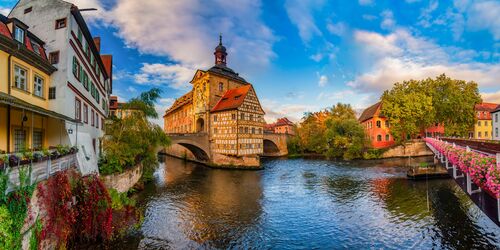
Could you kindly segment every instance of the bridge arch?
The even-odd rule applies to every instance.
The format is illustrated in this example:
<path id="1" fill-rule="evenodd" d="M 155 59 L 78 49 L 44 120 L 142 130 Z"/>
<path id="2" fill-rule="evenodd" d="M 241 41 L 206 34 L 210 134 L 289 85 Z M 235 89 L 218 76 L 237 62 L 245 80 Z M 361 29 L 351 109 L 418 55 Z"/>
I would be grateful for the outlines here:
<path id="1" fill-rule="evenodd" d="M 186 149 L 193 154 L 195 160 L 204 163 L 210 162 L 211 158 L 208 136 L 206 133 L 198 133 L 194 134 L 168 134 L 171 139 L 172 146 L 165 149 L 165 153 L 179 157 L 183 157 L 184 149 Z M 176 147 L 171 147 L 175 145 L 182 147 L 182 152 Z"/>
<path id="2" fill-rule="evenodd" d="M 277 154 L 281 151 L 280 150 L 279 148 L 277 144 L 271 140 L 267 139 L 263 139 L 263 151 L 264 155 L 270 155 Z"/>
<path id="3" fill-rule="evenodd" d="M 209 155 L 205 151 L 205 150 L 191 143 L 187 143 L 179 142 L 177 144 L 182 146 L 187 149 L 195 156 L 196 160 L 203 162 L 208 162 L 210 159 Z"/>

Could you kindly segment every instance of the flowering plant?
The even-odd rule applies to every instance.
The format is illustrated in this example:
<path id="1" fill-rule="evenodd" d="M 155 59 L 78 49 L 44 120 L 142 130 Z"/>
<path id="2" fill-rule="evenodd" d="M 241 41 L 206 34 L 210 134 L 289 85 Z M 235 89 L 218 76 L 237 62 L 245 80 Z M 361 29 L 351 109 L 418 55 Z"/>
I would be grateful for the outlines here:
<path id="1" fill-rule="evenodd" d="M 424 140 L 433 147 L 440 153 L 446 156 L 449 162 L 454 165 L 458 166 L 461 171 L 470 175 L 473 182 L 489 193 L 493 194 L 496 198 L 500 198 L 500 168 L 497 164 L 495 157 L 486 155 L 478 152 L 468 151 L 462 147 L 456 146 L 431 138 L 427 138 Z"/>

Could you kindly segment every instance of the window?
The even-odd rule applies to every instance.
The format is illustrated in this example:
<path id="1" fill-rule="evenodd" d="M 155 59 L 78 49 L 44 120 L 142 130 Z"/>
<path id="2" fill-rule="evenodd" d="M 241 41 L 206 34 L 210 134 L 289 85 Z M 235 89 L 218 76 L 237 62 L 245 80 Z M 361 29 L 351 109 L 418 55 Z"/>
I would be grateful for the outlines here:
<path id="1" fill-rule="evenodd" d="M 244 113 L 241 113 L 240 116 L 240 120 L 245 120 L 245 116 Z"/>
<path id="2" fill-rule="evenodd" d="M 478 121 L 478 126 L 481 126 L 481 121 Z"/>
<path id="3" fill-rule="evenodd" d="M 385 135 L 385 140 L 388 141 L 390 140 L 390 135 L 388 134 Z"/>
<path id="4" fill-rule="evenodd" d="M 34 87 L 33 91 L 34 95 L 35 95 L 39 97 L 43 97 L 43 93 L 44 79 L 41 77 L 37 75 L 35 75 L 34 78 Z"/>
<path id="5" fill-rule="evenodd" d="M 41 47 L 39 44 L 32 40 L 31 39 L 32 49 L 33 47 L 33 52 L 37 54 L 38 55 L 40 55 L 40 51 Z"/>
<path id="6" fill-rule="evenodd" d="M 28 91 L 27 80 L 27 70 L 16 65 L 14 67 L 15 87 L 23 90 Z"/>
<path id="7" fill-rule="evenodd" d="M 217 115 L 214 115 L 213 119 L 215 123 L 216 121 L 217 123 Z"/>
<path id="8" fill-rule="evenodd" d="M 48 96 L 50 100 L 55 99 L 56 99 L 56 87 L 50 87 L 49 90 L 49 96 Z"/>
<path id="9" fill-rule="evenodd" d="M 81 71 L 81 67 L 79 62 L 78 61 L 74 55 L 73 58 L 73 65 L 72 70 L 75 77 L 77 79 L 80 81 L 81 81 L 80 75 Z"/>
<path id="10" fill-rule="evenodd" d="M 78 27 L 77 36 L 78 40 L 81 44 L 82 42 L 82 33 L 80 29 Z"/>
<path id="11" fill-rule="evenodd" d="M 223 83 L 221 83 L 223 82 L 219 83 L 219 92 L 222 92 L 223 90 Z"/>
<path id="12" fill-rule="evenodd" d="M 99 128 L 99 123 L 100 117 L 99 119 L 99 115 L 96 111 L 95 116 L 96 114 L 95 123 L 95 127 L 98 128 Z"/>
<path id="13" fill-rule="evenodd" d="M 85 89 L 88 90 L 89 86 L 89 79 L 88 74 L 84 71 L 83 70 L 82 79 L 82 83 Z"/>
<path id="14" fill-rule="evenodd" d="M 17 152 L 21 151 L 25 149 L 26 139 L 26 131 L 21 129 L 15 129 L 14 132 L 14 151 Z"/>
<path id="15" fill-rule="evenodd" d="M 255 129 L 256 128 L 252 127 L 252 134 L 255 134 Z"/>
<path id="16" fill-rule="evenodd" d="M 245 133 L 247 133 L 248 135 L 249 129 L 248 127 L 247 127 L 245 127 Z"/>
<path id="17" fill-rule="evenodd" d="M 92 97 L 96 98 L 94 97 L 96 97 L 95 90 L 96 92 L 95 86 L 91 81 L 91 93 Z"/>
<path id="18" fill-rule="evenodd" d="M 100 93 L 98 89 L 96 87 L 96 92 L 95 90 L 96 94 L 96 98 L 95 98 L 97 103 L 99 104 L 100 102 Z"/>
<path id="19" fill-rule="evenodd" d="M 240 134 L 243 133 L 243 127 L 239 127 L 239 132 Z"/>
<path id="20" fill-rule="evenodd" d="M 258 130 L 258 134 L 262 134 L 262 128 L 259 128 Z"/>
<path id="21" fill-rule="evenodd" d="M 14 35 L 15 40 L 16 40 L 21 43 L 24 44 L 24 36 L 25 32 L 22 28 L 15 26 L 15 30 Z"/>
<path id="22" fill-rule="evenodd" d="M 43 148 L 43 135 L 42 131 L 38 130 L 39 131 L 35 130 L 34 132 L 33 130 L 33 140 L 32 145 L 33 143 L 33 149 L 39 150 Z"/>
<path id="23" fill-rule="evenodd" d="M 481 136 L 481 132 L 478 132 L 478 138 L 479 138 L 483 137 Z"/>
<path id="24" fill-rule="evenodd" d="M 91 126 L 94 126 L 94 118 L 95 120 L 94 114 L 94 110 L 91 110 Z"/>
<path id="25" fill-rule="evenodd" d="M 485 131 L 484 135 L 486 139 L 488 136 L 488 131 Z"/>
<path id="26" fill-rule="evenodd" d="M 495 114 L 495 122 L 498 122 L 498 114 L 499 113 Z"/>
<path id="27" fill-rule="evenodd" d="M 24 14 L 30 13 L 32 11 L 32 7 L 29 7 L 24 10 Z"/>
<path id="28" fill-rule="evenodd" d="M 105 128 L 105 123 L 104 118 L 101 118 L 101 128 L 104 132 Z M 187 131 L 187 127 L 186 125 L 186 129 Z"/>
<path id="29" fill-rule="evenodd" d="M 377 135 L 377 141 L 380 141 L 378 142 L 382 141 L 382 136 L 381 135 Z"/>
<path id="30" fill-rule="evenodd" d="M 61 18 L 63 19 L 57 19 L 55 22 L 55 29 L 59 29 L 67 27 L 66 26 L 66 18 Z"/>
<path id="31" fill-rule="evenodd" d="M 249 116 L 249 120 L 252 121 L 253 121 L 253 115 L 251 113 Z"/>
<path id="32" fill-rule="evenodd" d="M 376 126 L 379 128 L 381 128 L 381 121 L 376 121 Z"/>
<path id="33" fill-rule="evenodd" d="M 90 51 L 91 53 L 90 48 L 88 42 L 85 47 L 85 52 L 88 58 L 90 58 L 90 53 L 91 55 Z"/>
<path id="34" fill-rule="evenodd" d="M 79 99 L 75 99 L 75 119 L 77 120 L 81 120 L 81 101 Z"/>
<path id="35" fill-rule="evenodd" d="M 49 53 L 49 60 L 51 64 L 58 64 L 59 60 L 59 51 L 57 51 Z"/>
<path id="36" fill-rule="evenodd" d="M 495 137 L 499 137 L 499 135 L 498 128 L 495 128 Z"/>
<path id="37" fill-rule="evenodd" d="M 217 132 L 217 128 L 214 128 L 213 130 L 214 134 L 217 134 L 218 130 Z"/>
<path id="38" fill-rule="evenodd" d="M 84 104 L 83 109 L 83 121 L 84 123 L 88 123 L 88 105 L 86 104 Z"/>

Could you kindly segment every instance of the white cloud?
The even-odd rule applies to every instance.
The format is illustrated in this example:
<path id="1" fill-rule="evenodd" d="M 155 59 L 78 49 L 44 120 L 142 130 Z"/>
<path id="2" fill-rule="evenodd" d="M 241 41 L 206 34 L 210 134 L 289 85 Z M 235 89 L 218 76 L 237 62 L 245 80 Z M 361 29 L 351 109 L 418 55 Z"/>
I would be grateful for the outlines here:
<path id="1" fill-rule="evenodd" d="M 116 2 L 112 9 L 106 10 L 99 0 L 72 0 L 81 7 L 96 7 L 103 11 L 83 13 L 87 16 L 100 18 L 100 24 L 111 25 L 117 27 L 117 35 L 122 38 L 128 47 L 137 48 L 140 52 L 167 57 L 171 60 L 187 68 L 205 68 L 213 65 L 213 48 L 217 45 L 219 32 L 223 34 L 223 41 L 228 50 L 228 65 L 238 68 L 238 65 L 246 65 L 255 68 L 267 66 L 276 55 L 272 48 L 273 44 L 277 39 L 270 28 L 263 23 L 260 17 L 261 13 L 261 0 L 245 0 L 234 2 L 218 0 L 208 2 L 200 0 L 170 1 L 149 1 L 121 0 Z M 138 76 L 138 80 L 144 80 L 144 76 Z"/>
<path id="2" fill-rule="evenodd" d="M 377 16 L 367 14 L 363 14 L 362 17 L 364 19 L 368 21 L 372 21 L 378 18 Z"/>
<path id="3" fill-rule="evenodd" d="M 128 92 L 132 93 L 136 93 L 137 91 L 137 89 L 133 88 L 135 87 L 129 86 L 127 89 Z"/>
<path id="4" fill-rule="evenodd" d="M 473 30 L 488 30 L 493 36 L 495 40 L 500 40 L 500 1 L 475 1 L 468 9 L 467 27 Z"/>
<path id="5" fill-rule="evenodd" d="M 266 112 L 265 119 L 268 123 L 274 122 L 279 118 L 286 117 L 292 121 L 296 122 L 300 120 L 305 112 L 314 111 L 318 110 L 319 108 L 315 106 L 309 105 L 298 104 L 284 103 L 276 101 L 277 100 L 261 99 L 261 103 L 265 112 Z"/>
<path id="6" fill-rule="evenodd" d="M 327 85 L 329 80 L 327 76 L 325 75 L 319 75 L 318 85 L 319 87 L 323 87 Z"/>
<path id="7" fill-rule="evenodd" d="M 422 9 L 420 14 L 419 21 L 420 19 L 419 24 L 425 28 L 431 27 L 432 23 L 431 19 L 433 18 L 432 13 L 438 8 L 439 2 L 435 0 L 434 1 L 430 1 L 429 5 L 425 8 Z"/>
<path id="8" fill-rule="evenodd" d="M 154 64 L 144 63 L 140 70 L 140 72 L 134 75 L 136 83 L 141 84 L 163 85 L 163 84 L 167 85 L 172 88 L 177 89 L 186 89 L 190 86 L 189 83 L 196 69 L 184 66 L 177 64 L 173 64 L 169 65 L 156 63 Z"/>
<path id="9" fill-rule="evenodd" d="M 9 14 L 11 10 L 10 8 L 6 8 L 0 7 L 0 14 L 5 15 L 3 16 L 8 16 L 8 14 Z"/>
<path id="10" fill-rule="evenodd" d="M 498 92 L 481 93 L 481 97 L 482 96 L 484 102 L 499 103 L 500 103 L 500 91 L 496 91 Z"/>
<path id="11" fill-rule="evenodd" d="M 396 23 L 394 19 L 393 12 L 389 10 L 386 10 L 381 13 L 382 20 L 381 25 L 382 30 L 383 29 L 387 29 L 387 30 L 391 29 L 396 26 L 395 25 Z"/>
<path id="12" fill-rule="evenodd" d="M 433 78 L 440 74 L 444 73 L 453 78 L 465 80 L 471 80 L 477 82 L 480 87 L 495 87 L 500 77 L 500 65 L 474 62 L 469 63 L 459 62 L 453 62 L 447 52 L 446 48 L 442 48 L 430 41 L 424 38 L 414 36 L 406 30 L 399 29 L 385 36 L 374 32 L 358 31 L 355 34 L 355 40 L 363 49 L 367 58 L 374 57 L 371 69 L 357 76 L 346 85 L 368 92 L 379 92 L 391 87 L 393 83 L 411 79 L 423 79 L 429 77 Z M 457 52 L 459 48 L 454 48 L 449 51 Z M 463 56 L 470 57 L 470 53 L 466 51 L 468 55 Z"/>
<path id="13" fill-rule="evenodd" d="M 361 5 L 366 6 L 371 5 L 373 4 L 373 0 L 358 0 L 358 3 Z"/>
<path id="14" fill-rule="evenodd" d="M 297 28 L 299 32 L 299 35 L 304 43 L 307 44 L 313 37 L 318 36 L 322 36 L 322 32 L 320 30 L 316 25 L 312 12 L 314 7 L 319 7 L 320 3 L 319 1 L 313 1 L 291 0 L 287 0 L 285 3 L 285 8 L 288 16 L 290 20 Z"/>
<path id="15" fill-rule="evenodd" d="M 346 33 L 347 29 L 347 25 L 343 22 L 334 23 L 330 21 L 329 21 L 326 26 L 328 31 L 332 34 L 339 36 L 343 36 Z"/>

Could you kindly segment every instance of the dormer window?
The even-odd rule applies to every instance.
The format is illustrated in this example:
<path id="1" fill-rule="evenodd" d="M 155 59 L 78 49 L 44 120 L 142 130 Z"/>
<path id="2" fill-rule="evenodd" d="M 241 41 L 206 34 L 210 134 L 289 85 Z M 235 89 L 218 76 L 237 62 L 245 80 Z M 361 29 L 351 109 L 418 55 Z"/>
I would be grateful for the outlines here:
<path id="1" fill-rule="evenodd" d="M 21 28 L 17 26 L 15 26 L 14 36 L 17 41 L 24 44 L 24 41 L 25 31 Z"/>
<path id="2" fill-rule="evenodd" d="M 56 20 L 55 25 L 55 29 L 59 29 L 67 27 L 66 26 L 66 18 L 64 18 Z"/>
<path id="3" fill-rule="evenodd" d="M 33 50 L 36 54 L 40 55 L 40 45 L 37 43 L 33 41 L 31 41 L 33 49 Z"/>

